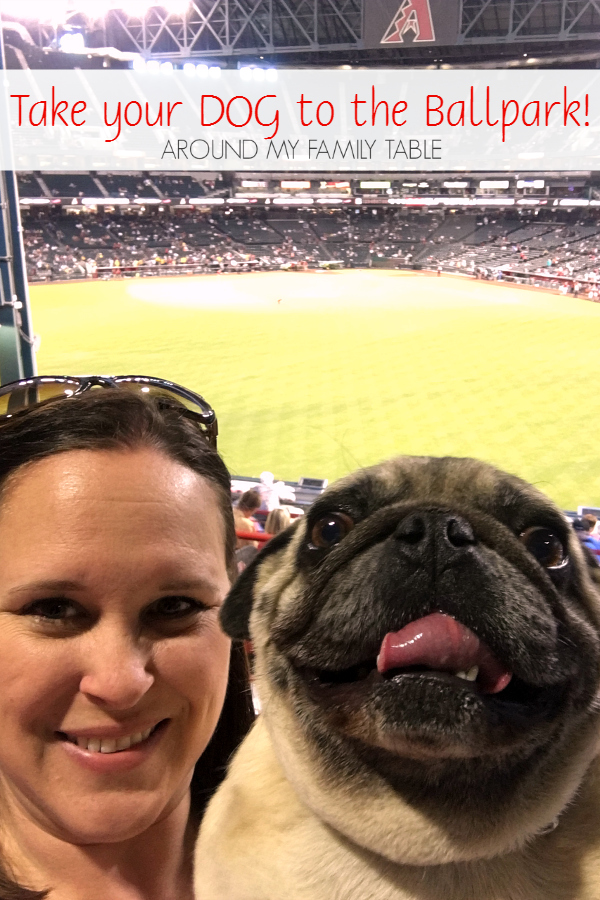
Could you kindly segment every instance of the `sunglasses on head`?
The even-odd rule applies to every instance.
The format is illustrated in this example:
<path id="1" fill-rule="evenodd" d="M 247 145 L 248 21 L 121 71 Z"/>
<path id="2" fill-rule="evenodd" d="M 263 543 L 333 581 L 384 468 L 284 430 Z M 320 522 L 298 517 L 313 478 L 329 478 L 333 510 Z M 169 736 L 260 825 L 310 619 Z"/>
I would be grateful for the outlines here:
<path id="1" fill-rule="evenodd" d="M 179 385 L 163 379 L 144 376 L 130 376 L 37 376 L 6 384 L 0 387 L 0 424 L 15 414 L 51 401 L 76 397 L 90 390 L 100 388 L 116 388 L 152 398 L 158 405 L 183 407 L 186 416 L 199 424 L 210 445 L 216 448 L 218 430 L 216 413 L 202 396 Z"/>

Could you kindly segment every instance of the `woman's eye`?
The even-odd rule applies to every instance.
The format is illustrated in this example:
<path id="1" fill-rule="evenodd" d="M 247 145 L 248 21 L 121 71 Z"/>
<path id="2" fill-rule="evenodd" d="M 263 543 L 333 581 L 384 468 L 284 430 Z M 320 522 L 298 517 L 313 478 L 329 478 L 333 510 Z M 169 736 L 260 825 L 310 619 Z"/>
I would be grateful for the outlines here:
<path id="1" fill-rule="evenodd" d="M 61 621 L 66 622 L 70 620 L 74 620 L 80 613 L 79 608 L 70 601 L 59 598 L 51 598 L 37 601 L 31 604 L 24 610 L 24 614 L 55 622 Z"/>
<path id="2" fill-rule="evenodd" d="M 164 617 L 168 619 L 181 618 L 203 609 L 204 607 L 194 599 L 181 596 L 168 596 L 159 599 L 150 608 L 150 613 L 154 616 Z"/>

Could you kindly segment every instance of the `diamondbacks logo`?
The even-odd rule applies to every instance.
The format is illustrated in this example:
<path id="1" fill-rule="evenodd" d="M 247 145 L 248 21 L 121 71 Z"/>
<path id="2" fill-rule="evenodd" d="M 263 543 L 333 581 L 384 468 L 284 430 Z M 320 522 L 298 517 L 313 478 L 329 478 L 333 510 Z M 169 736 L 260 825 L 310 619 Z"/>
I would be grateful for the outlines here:
<path id="1" fill-rule="evenodd" d="M 429 0 L 403 0 L 397 12 L 389 26 L 380 43 L 403 43 L 405 33 L 411 30 L 414 36 L 413 42 L 435 41 L 435 36 Z"/>

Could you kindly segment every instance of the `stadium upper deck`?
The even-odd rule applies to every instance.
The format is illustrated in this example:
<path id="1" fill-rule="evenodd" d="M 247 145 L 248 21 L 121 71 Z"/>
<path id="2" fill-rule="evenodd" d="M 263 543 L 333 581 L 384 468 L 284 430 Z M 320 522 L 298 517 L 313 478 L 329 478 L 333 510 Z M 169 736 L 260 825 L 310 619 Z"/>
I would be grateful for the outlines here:
<path id="1" fill-rule="evenodd" d="M 47 8 L 46 18 L 27 19 L 18 0 L 3 0 L 3 14 L 9 66 L 39 68 L 130 66 L 134 58 L 167 62 L 177 66 L 190 62 L 230 67 L 252 64 L 259 66 L 514 66 L 594 66 L 600 55 L 600 11 L 596 0 L 383 0 L 303 0 L 292 4 L 283 0 L 253 0 L 252 4 L 232 3 L 227 0 L 191 0 L 188 4 L 164 2 L 159 5 L 148 3 L 144 12 L 102 5 L 102 13 L 93 14 L 93 4 L 55 4 L 51 0 L 38 6 Z"/>

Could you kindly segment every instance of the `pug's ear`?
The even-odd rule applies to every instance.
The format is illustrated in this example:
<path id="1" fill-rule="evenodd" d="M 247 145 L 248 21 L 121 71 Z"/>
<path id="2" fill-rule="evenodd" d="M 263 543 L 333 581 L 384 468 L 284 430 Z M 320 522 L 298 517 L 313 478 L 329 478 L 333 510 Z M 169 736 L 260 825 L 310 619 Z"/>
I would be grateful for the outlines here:
<path id="1" fill-rule="evenodd" d="M 268 558 L 289 544 L 301 519 L 284 531 L 270 539 L 264 548 L 260 550 L 256 557 L 238 577 L 227 596 L 221 608 L 219 619 L 224 632 L 234 639 L 250 640 L 249 627 L 249 621 L 253 600 L 254 588 L 260 568 Z"/>

